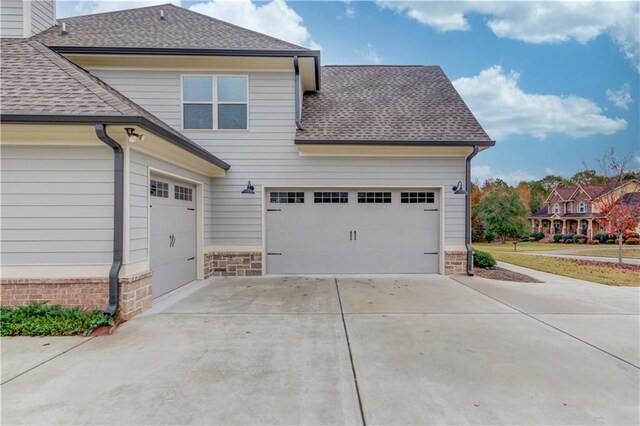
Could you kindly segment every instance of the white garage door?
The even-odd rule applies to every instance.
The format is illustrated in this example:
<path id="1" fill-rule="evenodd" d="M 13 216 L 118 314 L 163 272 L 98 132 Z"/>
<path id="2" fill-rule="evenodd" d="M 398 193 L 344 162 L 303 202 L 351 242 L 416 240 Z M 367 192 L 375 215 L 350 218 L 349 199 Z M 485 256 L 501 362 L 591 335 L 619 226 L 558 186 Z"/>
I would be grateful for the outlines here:
<path id="1" fill-rule="evenodd" d="M 150 263 L 153 274 L 153 282 L 152 289 L 153 297 L 157 297 L 196 279 L 196 191 L 193 185 L 159 176 L 152 176 L 150 184 L 150 213 L 151 219 L 150 242 Z"/>
<path id="2" fill-rule="evenodd" d="M 437 190 L 429 189 L 390 190 L 386 189 L 344 189 L 340 190 L 319 188 L 315 189 L 279 189 L 266 191 L 266 248 L 267 274 L 304 274 L 343 273 L 348 274 L 437 273 L 439 269 L 439 199 Z"/>

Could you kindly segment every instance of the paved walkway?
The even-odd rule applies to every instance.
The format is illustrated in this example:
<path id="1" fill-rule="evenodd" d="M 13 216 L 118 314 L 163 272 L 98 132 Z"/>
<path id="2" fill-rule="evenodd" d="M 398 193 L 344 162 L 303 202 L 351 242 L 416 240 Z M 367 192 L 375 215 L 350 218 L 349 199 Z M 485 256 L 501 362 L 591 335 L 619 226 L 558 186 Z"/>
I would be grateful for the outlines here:
<path id="1" fill-rule="evenodd" d="M 121 326 L 114 335 L 94 338 L 2 338 L 2 424 L 526 424 L 639 424 L 640 387 L 640 289 L 598 285 L 527 270 L 547 282 L 539 284 L 501 282 L 477 277 L 410 276 L 398 277 L 282 277 L 215 279 L 186 286 L 155 304 L 153 309 Z"/>

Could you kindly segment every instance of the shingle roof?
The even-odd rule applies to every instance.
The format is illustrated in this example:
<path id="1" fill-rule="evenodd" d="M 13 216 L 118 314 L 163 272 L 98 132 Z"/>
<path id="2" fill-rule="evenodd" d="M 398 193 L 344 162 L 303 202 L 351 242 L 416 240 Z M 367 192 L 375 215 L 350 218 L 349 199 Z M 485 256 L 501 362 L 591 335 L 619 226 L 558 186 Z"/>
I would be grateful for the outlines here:
<path id="1" fill-rule="evenodd" d="M 58 23 L 65 23 L 68 35 L 60 35 L 61 29 L 58 25 L 34 37 L 47 46 L 103 47 L 170 49 L 229 49 L 252 50 L 307 50 L 302 47 L 182 8 L 169 4 L 61 19 Z M 160 20 L 161 9 L 166 19 Z"/>
<path id="2" fill-rule="evenodd" d="M 568 200 L 575 191 L 577 187 L 573 186 L 575 187 L 565 188 L 556 188 L 555 190 L 560 196 L 563 200 Z"/>
<path id="3" fill-rule="evenodd" d="M 634 205 L 640 205 L 640 192 L 630 192 L 632 193 L 627 193 L 623 195 L 620 199 L 621 204 Z"/>
<path id="4" fill-rule="evenodd" d="M 59 55 L 37 41 L 13 38 L 0 40 L 0 97 L 1 113 L 4 120 L 16 115 L 34 116 L 75 117 L 111 117 L 123 119 L 142 119 L 166 138 L 179 142 L 183 148 L 223 168 L 228 168 L 229 166 L 117 91 L 99 79 Z"/>
<path id="5" fill-rule="evenodd" d="M 548 211 L 548 204 L 546 204 L 538 210 L 534 212 L 531 216 L 532 217 L 537 217 L 550 216 L 549 212 Z"/>
<path id="6" fill-rule="evenodd" d="M 305 93 L 303 97 L 302 118 L 303 131 L 297 131 L 296 142 L 326 141 L 326 143 L 342 143 L 405 142 L 477 142 L 492 144 L 491 138 L 487 135 L 439 66 L 324 66 L 321 71 L 323 87 L 319 92 Z"/>

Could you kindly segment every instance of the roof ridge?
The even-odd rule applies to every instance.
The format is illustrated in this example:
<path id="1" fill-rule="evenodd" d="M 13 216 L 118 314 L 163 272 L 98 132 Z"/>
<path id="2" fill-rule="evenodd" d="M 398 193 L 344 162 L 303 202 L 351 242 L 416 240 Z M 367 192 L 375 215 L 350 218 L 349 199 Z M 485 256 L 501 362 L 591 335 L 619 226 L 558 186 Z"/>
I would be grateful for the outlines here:
<path id="1" fill-rule="evenodd" d="M 344 67 L 372 67 L 370 68 L 378 67 L 382 68 L 386 67 L 391 68 L 434 68 L 442 68 L 438 65 L 427 65 L 413 64 L 415 65 L 407 64 L 404 65 L 400 64 L 350 64 L 352 65 L 344 64 L 338 64 L 336 65 L 325 65 L 321 66 L 324 68 L 335 67 L 333 68 Z"/>
<path id="2" fill-rule="evenodd" d="M 170 3 L 164 3 L 166 4 L 144 6 L 127 9 L 122 9 L 102 12 L 79 15 L 63 18 L 57 18 L 56 21 L 64 22 L 64 20 L 68 20 L 80 18 L 91 17 L 110 14 L 135 10 L 149 9 L 154 8 L 161 6 L 176 6 Z"/>
<path id="3" fill-rule="evenodd" d="M 197 12 L 193 11 L 193 10 L 174 5 L 175 4 L 169 4 L 169 5 L 181 10 L 201 16 L 202 16 L 208 19 L 224 25 L 245 31 L 251 32 L 271 39 L 280 42 L 286 43 L 294 47 L 306 50 L 310 50 L 310 49 L 269 35 L 264 33 L 240 26 L 214 17 Z"/>

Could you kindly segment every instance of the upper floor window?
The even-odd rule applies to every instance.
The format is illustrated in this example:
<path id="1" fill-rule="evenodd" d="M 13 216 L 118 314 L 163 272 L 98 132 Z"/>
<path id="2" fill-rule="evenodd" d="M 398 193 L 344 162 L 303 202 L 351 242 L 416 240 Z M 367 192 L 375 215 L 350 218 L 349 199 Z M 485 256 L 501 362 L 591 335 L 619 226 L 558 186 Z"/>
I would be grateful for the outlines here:
<path id="1" fill-rule="evenodd" d="M 183 129 L 248 129 L 248 80 L 246 76 L 205 76 L 189 75 L 182 78 Z"/>
<path id="2" fill-rule="evenodd" d="M 560 213 L 560 205 L 557 203 L 556 202 L 553 206 L 553 213 Z"/>
<path id="3" fill-rule="evenodd" d="M 573 203 L 571 202 L 567 202 L 566 207 L 566 212 L 568 213 L 572 213 L 573 211 Z"/>
<path id="4" fill-rule="evenodd" d="M 584 202 L 580 202 L 578 205 L 578 213 L 585 213 L 587 209 L 586 203 Z"/>

